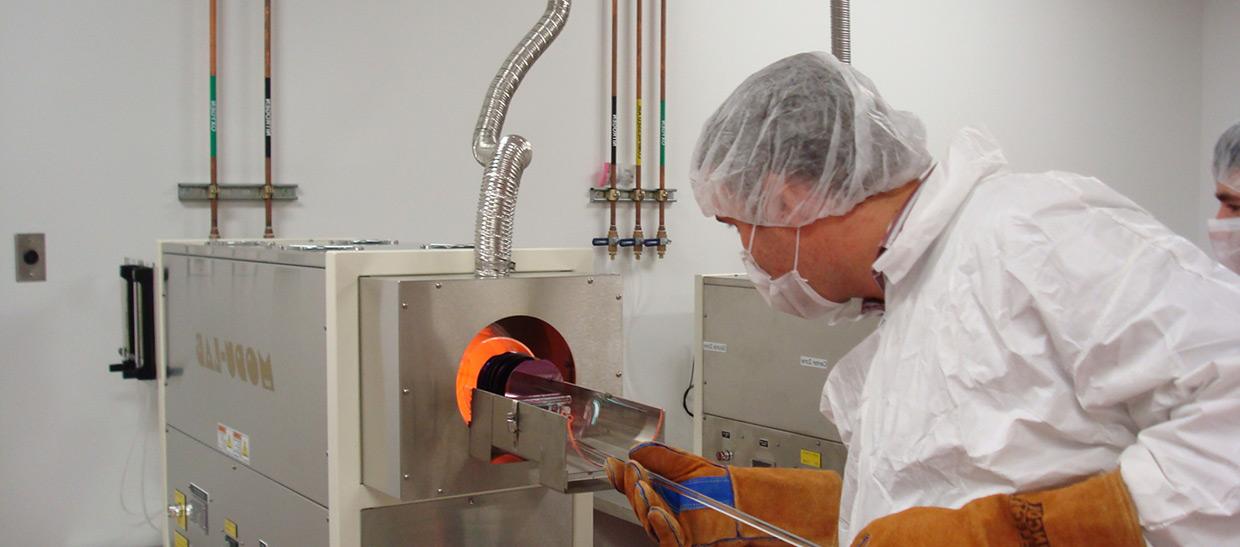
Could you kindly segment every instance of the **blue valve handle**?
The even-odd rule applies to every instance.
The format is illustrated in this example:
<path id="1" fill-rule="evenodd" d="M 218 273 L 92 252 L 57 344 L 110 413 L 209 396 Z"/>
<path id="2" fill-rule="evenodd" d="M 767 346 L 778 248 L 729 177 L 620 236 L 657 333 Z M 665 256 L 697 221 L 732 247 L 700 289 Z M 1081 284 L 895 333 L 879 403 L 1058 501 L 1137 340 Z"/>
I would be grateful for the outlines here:
<path id="1" fill-rule="evenodd" d="M 626 238 L 618 240 L 618 245 L 621 247 L 632 247 L 636 244 L 636 240 L 632 238 Z"/>
<path id="2" fill-rule="evenodd" d="M 598 238 L 592 238 L 591 242 L 593 246 L 609 246 L 609 238 L 605 237 L 600 237 Z"/>
<path id="3" fill-rule="evenodd" d="M 658 238 L 643 239 L 643 246 L 648 247 L 657 247 L 662 241 Z"/>

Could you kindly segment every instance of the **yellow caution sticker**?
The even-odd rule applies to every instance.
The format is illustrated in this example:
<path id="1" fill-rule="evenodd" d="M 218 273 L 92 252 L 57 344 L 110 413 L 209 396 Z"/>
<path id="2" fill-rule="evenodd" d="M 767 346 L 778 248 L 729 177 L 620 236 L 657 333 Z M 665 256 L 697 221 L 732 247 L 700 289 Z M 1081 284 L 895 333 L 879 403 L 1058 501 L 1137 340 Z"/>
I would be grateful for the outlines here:
<path id="1" fill-rule="evenodd" d="M 173 539 L 173 547 L 189 547 L 190 545 L 189 540 L 179 532 L 173 531 L 174 536 Z"/>
<path id="2" fill-rule="evenodd" d="M 238 534 L 237 527 L 236 523 L 229 519 L 224 519 L 224 533 L 229 537 L 233 539 L 239 539 Z"/>
<path id="3" fill-rule="evenodd" d="M 185 494 L 178 490 L 174 490 L 174 504 L 179 510 L 176 517 L 176 525 L 182 530 L 186 530 L 187 526 L 186 503 L 186 498 Z"/>
<path id="4" fill-rule="evenodd" d="M 821 454 L 818 452 L 805 449 L 800 449 L 800 463 L 805 466 L 816 468 L 821 468 Z"/>

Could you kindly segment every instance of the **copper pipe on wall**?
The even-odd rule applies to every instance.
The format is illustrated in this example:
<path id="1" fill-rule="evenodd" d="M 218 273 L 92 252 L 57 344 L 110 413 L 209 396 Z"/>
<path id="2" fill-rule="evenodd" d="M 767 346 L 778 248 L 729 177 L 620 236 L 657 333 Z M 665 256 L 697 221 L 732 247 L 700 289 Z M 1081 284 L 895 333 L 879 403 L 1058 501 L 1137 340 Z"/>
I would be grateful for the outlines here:
<path id="1" fill-rule="evenodd" d="M 615 259 L 618 249 L 618 233 L 616 220 L 618 195 L 617 188 L 617 147 L 618 125 L 617 100 L 617 54 L 618 12 L 618 0 L 612 0 L 611 5 L 611 97 L 610 142 L 609 191 L 608 195 L 609 209 L 609 229 L 607 235 L 607 245 L 609 257 Z"/>
<path id="2" fill-rule="evenodd" d="M 660 0 L 660 16 L 659 20 L 660 36 L 659 81 L 659 188 L 656 198 L 658 205 L 658 228 L 656 234 L 658 242 L 656 249 L 659 258 L 664 258 L 666 253 L 668 240 L 665 219 L 665 209 L 667 198 L 665 178 L 666 138 L 666 28 L 667 21 L 666 10 L 666 0 Z"/>
<path id="3" fill-rule="evenodd" d="M 209 239 L 216 239 L 220 237 L 218 225 L 218 201 L 219 195 L 217 161 L 217 57 L 217 0 L 208 0 L 210 4 L 209 17 L 209 83 L 210 89 L 209 94 L 210 108 L 209 112 L 210 134 L 210 182 L 208 193 L 210 204 L 210 226 Z"/>
<path id="4" fill-rule="evenodd" d="M 272 167 L 272 110 L 271 87 L 271 58 L 272 54 L 271 39 L 271 0 L 265 0 L 264 5 L 264 78 L 265 97 L 264 104 L 265 156 L 265 183 L 263 189 L 263 194 L 265 210 L 265 223 L 264 238 L 274 238 L 272 204 L 273 190 Z"/>
<path id="5" fill-rule="evenodd" d="M 636 13 L 635 36 L 636 47 L 635 62 L 635 162 L 633 198 L 634 202 L 635 220 L 633 235 L 633 252 L 635 260 L 640 260 L 643 248 L 644 236 L 642 226 L 642 203 L 644 196 L 644 192 L 642 188 L 642 100 L 642 7 L 644 0 L 636 0 Z"/>

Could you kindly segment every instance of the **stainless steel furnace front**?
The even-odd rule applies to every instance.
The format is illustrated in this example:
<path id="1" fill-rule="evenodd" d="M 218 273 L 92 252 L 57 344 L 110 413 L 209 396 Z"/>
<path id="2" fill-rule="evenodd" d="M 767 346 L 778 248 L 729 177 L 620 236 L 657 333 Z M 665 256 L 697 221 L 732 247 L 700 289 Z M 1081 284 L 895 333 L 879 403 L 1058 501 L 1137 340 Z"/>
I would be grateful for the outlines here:
<path id="1" fill-rule="evenodd" d="M 521 406 L 524 418 L 520 444 L 488 415 L 486 431 L 469 429 L 470 394 L 485 368 L 469 351 L 483 335 L 559 371 L 552 382 L 578 399 L 638 409 L 634 439 L 657 438 L 663 412 L 618 399 L 623 358 L 620 278 L 590 273 L 590 250 L 530 250 L 516 252 L 517 273 L 502 279 L 475 279 L 470 251 L 372 248 L 372 244 L 342 246 L 280 242 L 164 243 L 163 248 L 162 314 L 164 326 L 167 489 L 170 511 L 168 545 L 367 546 L 434 544 L 590 545 L 591 496 L 547 489 L 549 471 L 564 474 L 570 471 L 509 454 L 486 459 L 470 453 L 510 443 L 527 459 L 545 446 L 564 452 L 564 435 L 542 444 L 536 426 L 570 418 L 488 392 L 485 409 Z M 353 400 L 358 418 L 345 420 L 346 400 Z M 338 353 L 339 348 L 356 343 L 356 352 Z"/>

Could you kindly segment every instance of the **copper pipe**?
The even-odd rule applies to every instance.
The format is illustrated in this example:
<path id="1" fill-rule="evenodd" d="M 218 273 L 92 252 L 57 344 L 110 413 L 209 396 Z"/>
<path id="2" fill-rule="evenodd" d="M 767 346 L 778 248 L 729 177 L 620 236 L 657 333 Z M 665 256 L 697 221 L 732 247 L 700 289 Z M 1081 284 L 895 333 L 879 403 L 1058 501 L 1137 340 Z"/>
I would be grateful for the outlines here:
<path id="1" fill-rule="evenodd" d="M 636 18 L 635 33 L 636 37 L 635 72 L 635 155 L 634 190 L 633 195 L 635 215 L 635 221 L 633 235 L 633 250 L 635 259 L 640 260 L 642 252 L 644 236 L 642 228 L 642 203 L 644 196 L 641 179 L 642 171 L 642 22 L 642 4 L 645 0 L 636 0 Z"/>
<path id="2" fill-rule="evenodd" d="M 659 190 L 656 198 L 658 202 L 658 219 L 659 223 L 656 235 L 658 241 L 657 252 L 659 258 L 663 258 L 666 254 L 667 244 L 667 233 L 665 221 L 665 209 L 667 197 L 665 181 L 666 129 L 666 0 L 660 0 L 660 22 L 659 95 Z"/>
<path id="3" fill-rule="evenodd" d="M 264 7 L 264 70 L 265 82 L 264 120 L 265 138 L 265 184 L 263 190 L 265 213 L 265 223 L 264 238 L 274 238 L 272 205 L 273 191 L 272 166 L 272 114 L 271 81 L 271 0 L 265 0 Z"/>
<path id="4" fill-rule="evenodd" d="M 217 65 L 217 0 L 208 0 L 210 4 L 209 27 L 209 64 L 210 76 L 209 80 L 210 120 L 210 183 L 208 193 L 210 201 L 210 239 L 218 239 L 220 235 L 218 225 L 218 198 L 219 194 L 217 160 L 217 97 L 216 93 Z"/>
<path id="5" fill-rule="evenodd" d="M 616 257 L 618 249 L 618 233 L 616 221 L 618 196 L 617 187 L 617 146 L 618 124 L 617 101 L 617 60 L 618 0 L 612 0 L 611 24 L 611 99 L 610 138 L 610 157 L 609 180 L 610 188 L 608 196 L 609 208 L 608 253 L 611 260 Z"/>

